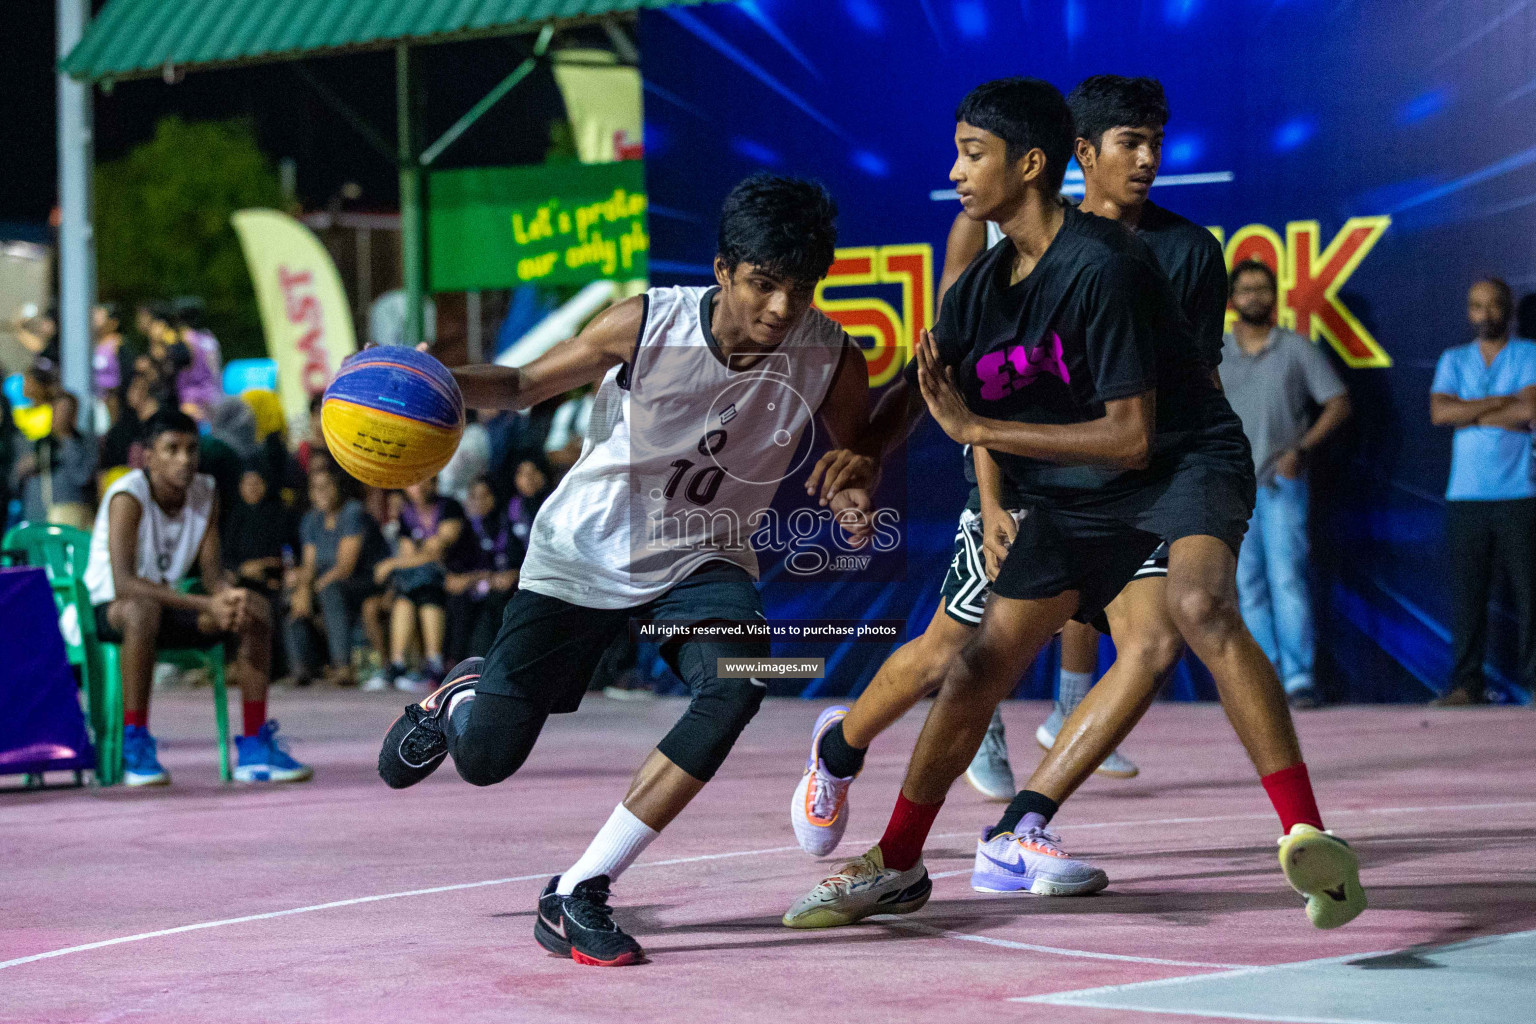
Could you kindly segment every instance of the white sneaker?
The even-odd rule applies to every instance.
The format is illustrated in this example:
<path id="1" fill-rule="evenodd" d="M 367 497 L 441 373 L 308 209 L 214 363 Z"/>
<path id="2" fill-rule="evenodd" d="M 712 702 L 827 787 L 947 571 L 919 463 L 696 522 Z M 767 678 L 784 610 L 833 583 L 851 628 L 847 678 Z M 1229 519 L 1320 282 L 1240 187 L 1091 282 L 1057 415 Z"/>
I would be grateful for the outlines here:
<path id="1" fill-rule="evenodd" d="M 1038 745 L 1043 749 L 1049 751 L 1053 747 L 1057 735 L 1064 722 L 1064 718 L 1059 704 L 1055 704 L 1048 718 L 1038 726 L 1035 735 Z"/>
<path id="2" fill-rule="evenodd" d="M 805 929 L 844 926 L 875 914 L 903 914 L 915 912 L 927 902 L 933 886 L 921 861 L 905 872 L 884 867 L 881 850 L 876 845 L 859 858 L 844 865 L 834 874 L 825 879 L 788 909 L 781 920 L 789 928 Z"/>
<path id="3" fill-rule="evenodd" d="M 790 809 L 792 825 L 799 845 L 807 853 L 819 857 L 828 855 L 834 851 L 845 832 L 848 816 L 847 792 L 854 777 L 840 778 L 827 772 L 819 756 L 819 744 L 825 732 L 849 713 L 849 707 L 838 705 L 825 709 L 815 723 L 807 765 L 793 795 Z"/>
<path id="4" fill-rule="evenodd" d="M 377 670 L 361 683 L 360 689 L 365 692 L 380 692 L 389 690 L 392 682 L 383 670 Z"/>
<path id="5" fill-rule="evenodd" d="M 1018 834 L 1007 832 L 991 837 L 989 828 L 978 842 L 971 887 L 976 891 L 998 893 L 1027 891 L 1038 895 L 1059 896 L 1086 895 L 1106 888 L 1108 881 L 1105 871 L 1074 859 L 1061 849 L 1059 836 L 1040 828 L 1032 828 Z"/>
<path id="6" fill-rule="evenodd" d="M 393 680 L 393 686 L 397 691 L 411 693 L 428 693 L 436 688 L 428 678 L 420 672 L 414 671 L 397 677 Z"/>
<path id="7" fill-rule="evenodd" d="M 1004 802 L 1011 800 L 1016 792 L 1013 774 L 1009 760 L 1004 726 L 999 709 L 994 715 L 981 744 L 966 772 L 965 776 L 970 785 L 989 800 Z"/>
<path id="8" fill-rule="evenodd" d="M 1128 779 L 1139 775 L 1139 768 L 1117 750 L 1113 750 L 1095 770 L 1099 774 L 1114 778 Z M 1046 750 L 1051 750 L 1065 719 L 1058 703 L 1048 717 L 1036 730 L 1036 739 L 1039 746 Z"/>

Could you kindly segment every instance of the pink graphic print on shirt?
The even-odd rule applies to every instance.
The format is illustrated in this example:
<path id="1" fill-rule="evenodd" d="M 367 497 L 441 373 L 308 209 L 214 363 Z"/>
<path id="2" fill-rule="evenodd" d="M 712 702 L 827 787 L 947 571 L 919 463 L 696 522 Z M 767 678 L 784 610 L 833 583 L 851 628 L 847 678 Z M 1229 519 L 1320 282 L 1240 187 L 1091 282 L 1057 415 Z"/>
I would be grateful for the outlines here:
<path id="1" fill-rule="evenodd" d="M 1043 374 L 1054 375 L 1065 383 L 1070 383 L 1070 376 L 1064 360 L 1062 344 L 1059 334 L 1052 332 L 1049 342 L 1043 342 L 1031 353 L 1026 346 L 1020 345 L 987 354 L 977 361 L 976 372 L 981 385 L 980 395 L 984 400 L 995 401 L 1021 390 Z"/>

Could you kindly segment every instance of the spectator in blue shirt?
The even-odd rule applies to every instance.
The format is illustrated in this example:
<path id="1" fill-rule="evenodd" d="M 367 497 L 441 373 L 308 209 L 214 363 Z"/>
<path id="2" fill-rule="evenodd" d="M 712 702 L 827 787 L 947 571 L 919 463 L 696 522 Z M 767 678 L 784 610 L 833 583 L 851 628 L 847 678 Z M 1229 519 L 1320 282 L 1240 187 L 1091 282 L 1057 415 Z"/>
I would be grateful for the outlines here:
<path id="1" fill-rule="evenodd" d="M 1531 477 L 1531 429 L 1536 417 L 1536 341 L 1510 337 L 1512 294 L 1506 282 L 1491 278 L 1475 282 L 1468 294 L 1468 315 L 1476 340 L 1447 350 L 1440 356 L 1431 390 L 1431 419 L 1435 425 L 1455 427 L 1447 496 L 1449 546 L 1452 564 L 1453 670 L 1449 690 L 1433 703 L 1444 707 L 1487 702 L 1482 670 L 1487 636 L 1487 607 L 1497 566 L 1502 566 L 1515 598 L 1520 682 L 1529 689 L 1536 685 L 1536 639 L 1533 635 L 1533 575 L 1536 571 L 1536 486 Z"/>

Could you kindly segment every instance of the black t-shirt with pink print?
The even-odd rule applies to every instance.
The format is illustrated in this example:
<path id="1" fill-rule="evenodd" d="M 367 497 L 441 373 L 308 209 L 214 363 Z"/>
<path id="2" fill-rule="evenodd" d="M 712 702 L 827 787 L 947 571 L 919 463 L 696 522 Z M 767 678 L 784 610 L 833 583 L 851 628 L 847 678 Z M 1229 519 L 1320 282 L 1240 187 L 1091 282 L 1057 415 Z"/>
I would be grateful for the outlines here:
<path id="1" fill-rule="evenodd" d="M 1064 223 L 1034 269 L 1021 282 L 1009 283 L 1016 250 L 1007 237 L 972 262 L 946 295 L 934 333 L 941 363 L 955 368 L 956 383 L 969 408 L 987 418 L 1046 424 L 1071 424 L 1102 418 L 1107 402 L 1155 390 L 1157 411 L 1152 463 L 1147 469 L 1130 471 L 1100 466 L 1067 466 L 993 451 L 1008 482 L 1026 502 L 1045 500 L 1063 507 L 1094 504 L 1157 484 L 1171 473 L 1181 452 L 1200 447 L 1208 434 L 1241 436 L 1241 426 L 1210 378 L 1191 328 L 1146 245 L 1120 224 L 1064 205 Z M 916 362 L 907 368 L 909 382 L 916 386 Z"/>

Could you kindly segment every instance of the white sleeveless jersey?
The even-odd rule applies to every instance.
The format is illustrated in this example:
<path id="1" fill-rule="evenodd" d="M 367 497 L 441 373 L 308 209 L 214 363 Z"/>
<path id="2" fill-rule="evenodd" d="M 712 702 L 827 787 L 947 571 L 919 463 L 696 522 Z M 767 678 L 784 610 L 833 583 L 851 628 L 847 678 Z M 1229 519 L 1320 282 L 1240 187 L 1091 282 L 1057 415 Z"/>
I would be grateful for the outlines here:
<path id="1" fill-rule="evenodd" d="M 133 470 L 123 476 L 108 489 L 99 506 L 92 536 L 88 564 L 84 580 L 93 606 L 111 602 L 116 597 L 109 550 L 109 506 L 118 493 L 128 493 L 138 501 L 142 510 L 138 530 L 136 574 L 141 578 L 157 583 L 173 585 L 185 577 L 194 564 L 211 517 L 215 491 L 213 478 L 205 474 L 195 474 L 184 505 L 176 516 L 168 515 L 153 499 L 145 470 Z"/>
<path id="2" fill-rule="evenodd" d="M 640 334 L 632 363 L 611 369 L 600 384 L 580 457 L 536 515 L 518 585 L 523 588 L 585 607 L 612 609 L 638 606 L 662 594 L 709 560 L 729 560 L 757 578 L 758 561 L 749 541 L 783 480 L 802 479 L 812 466 L 807 453 L 795 458 L 799 444 L 828 392 L 845 351 L 861 356 L 838 324 L 812 308 L 772 353 L 737 356 L 728 367 L 708 326 L 715 287 L 674 287 L 649 289 Z"/>

